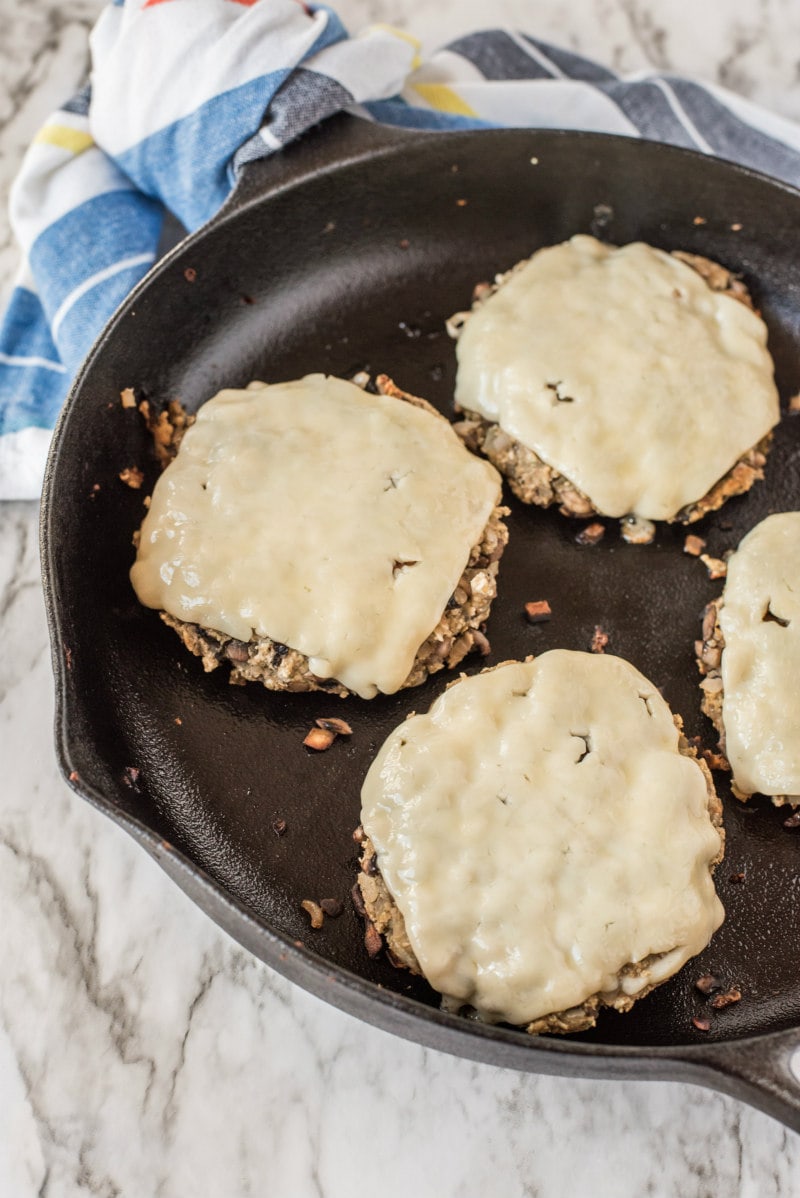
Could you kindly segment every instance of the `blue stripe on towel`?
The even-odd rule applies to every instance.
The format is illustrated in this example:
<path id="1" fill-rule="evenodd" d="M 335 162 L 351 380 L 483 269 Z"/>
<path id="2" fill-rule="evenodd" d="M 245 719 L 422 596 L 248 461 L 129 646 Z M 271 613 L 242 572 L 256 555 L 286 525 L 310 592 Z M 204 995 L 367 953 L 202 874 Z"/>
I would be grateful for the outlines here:
<path id="1" fill-rule="evenodd" d="M 16 287 L 12 294 L 3 324 L 2 362 L 0 366 L 0 435 L 15 432 L 26 427 L 50 428 L 54 425 L 70 384 L 71 376 L 63 369 L 53 369 L 59 365 L 58 353 L 50 335 L 48 323 L 38 296 L 26 288 Z M 49 366 L 20 364 L 19 360 L 48 362 Z"/>

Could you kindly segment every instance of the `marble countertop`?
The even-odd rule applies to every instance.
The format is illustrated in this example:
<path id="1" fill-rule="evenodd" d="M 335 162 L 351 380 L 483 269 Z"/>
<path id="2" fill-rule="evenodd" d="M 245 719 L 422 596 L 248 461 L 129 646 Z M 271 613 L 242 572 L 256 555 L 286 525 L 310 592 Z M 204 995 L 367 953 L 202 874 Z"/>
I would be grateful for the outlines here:
<path id="1" fill-rule="evenodd" d="M 52 682 L 39 576 L 35 505 L 0 505 L 0 751 L 4 768 L 0 802 L 0 1190 L 1 1198 L 246 1198 L 346 1198 L 364 1187 L 383 1198 L 456 1198 L 483 1195 L 624 1198 L 641 1194 L 762 1198 L 800 1194 L 800 1138 L 747 1106 L 693 1086 L 671 1083 L 574 1081 L 524 1075 L 446 1057 L 366 1027 L 290 985 L 231 941 L 195 908 L 122 832 L 71 794 L 56 770 L 52 740 Z M 716 80 L 800 119 L 800 9 L 794 0 L 730 0 L 702 5 L 683 0 L 536 0 L 494 0 L 490 18 L 571 46 L 626 71 L 653 65 Z M 86 67 L 86 34 L 100 7 L 95 0 L 39 0 L 26 6 L 0 0 L 0 191 L 6 188 L 39 121 L 77 84 Z M 372 19 L 417 31 L 428 47 L 487 22 L 482 0 L 344 0 L 336 6 L 352 30 Z M 9 283 L 16 260 L 4 218 L 0 219 L 0 290 Z"/>

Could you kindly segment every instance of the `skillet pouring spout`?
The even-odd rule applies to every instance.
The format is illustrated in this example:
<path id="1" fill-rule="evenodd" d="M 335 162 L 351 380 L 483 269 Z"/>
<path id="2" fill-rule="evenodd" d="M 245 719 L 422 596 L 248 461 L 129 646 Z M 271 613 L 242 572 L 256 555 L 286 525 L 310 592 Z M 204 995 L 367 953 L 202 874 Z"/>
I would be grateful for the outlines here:
<path id="1" fill-rule="evenodd" d="M 42 504 L 42 563 L 57 692 L 57 741 L 60 765 L 73 788 L 135 837 L 202 909 L 269 966 L 351 1014 L 430 1047 L 513 1069 L 592 1077 L 680 1078 L 724 1090 L 800 1130 L 800 1089 L 793 1068 L 800 1042 L 800 981 L 796 959 L 798 841 L 768 803 L 733 801 L 723 780 L 727 850 L 715 880 L 727 917 L 708 949 L 624 1016 L 605 1012 L 594 1031 L 558 1040 L 446 1015 L 430 987 L 365 952 L 362 924 L 351 910 L 312 931 L 302 901 L 325 894 L 347 900 L 359 866 L 351 833 L 360 821 L 360 787 L 378 748 L 411 709 L 426 710 L 450 680 L 439 673 L 417 691 L 365 701 L 228 686 L 222 670 L 207 675 L 153 612 L 140 607 L 128 582 L 133 541 L 158 470 L 142 420 L 118 401 L 126 387 L 155 404 L 178 398 L 191 412 L 222 388 L 288 380 L 318 371 L 349 379 L 360 370 L 386 374 L 451 417 L 456 360 L 444 321 L 470 305 L 473 288 L 540 248 L 592 230 L 619 244 L 637 240 L 709 257 L 743 277 L 765 319 L 783 405 L 800 389 L 799 192 L 746 169 L 682 149 L 620 137 L 555 131 L 507 130 L 410 134 L 340 116 L 272 159 L 251 165 L 219 216 L 164 257 L 117 311 L 87 356 L 54 435 Z M 487 632 L 493 652 L 469 670 L 553 648 L 586 649 L 598 623 L 611 634 L 611 648 L 659 686 L 691 736 L 716 743 L 701 712 L 691 653 L 703 608 L 722 589 L 683 549 L 684 530 L 662 525 L 651 547 L 626 546 L 611 534 L 589 550 L 575 546 L 575 525 L 555 511 L 533 511 L 508 497 L 510 537 Z M 785 416 L 775 433 L 764 482 L 702 524 L 711 551 L 719 557 L 770 511 L 800 509 L 800 419 Z M 742 1001 L 715 1015 L 705 1033 L 692 1020 L 706 1011 L 694 981 L 711 972 L 740 988 Z M 345 717 L 354 734 L 325 754 L 309 755 L 302 742 L 317 718 Z M 554 619 L 532 627 L 521 615 L 534 598 L 548 598 Z M 124 486 L 118 475 L 134 465 L 145 473 L 141 491 Z"/>

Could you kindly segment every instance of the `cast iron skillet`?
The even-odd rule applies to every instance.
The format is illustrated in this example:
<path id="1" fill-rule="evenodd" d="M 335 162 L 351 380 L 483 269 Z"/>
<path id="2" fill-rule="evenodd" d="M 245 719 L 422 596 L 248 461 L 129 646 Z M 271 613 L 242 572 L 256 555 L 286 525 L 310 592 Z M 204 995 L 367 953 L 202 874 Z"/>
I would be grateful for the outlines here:
<path id="1" fill-rule="evenodd" d="M 798 389 L 800 193 L 745 169 L 664 145 L 579 133 L 510 131 L 408 135 L 340 117 L 273 160 L 251 166 L 229 204 L 211 223 L 163 259 L 118 311 L 87 358 L 58 426 L 48 467 L 42 518 L 43 563 L 57 686 L 57 743 L 61 767 L 76 791 L 128 830 L 199 905 L 242 944 L 295 982 L 359 1017 L 431 1047 L 517 1069 L 599 1077 L 666 1077 L 705 1083 L 744 1099 L 800 1130 L 800 1088 L 790 1064 L 800 1040 L 798 840 L 764 799 L 741 805 L 726 794 L 727 856 L 717 876 L 728 919 L 706 952 L 624 1017 L 606 1012 L 593 1032 L 569 1038 L 532 1038 L 507 1027 L 484 1026 L 443 1013 L 426 984 L 365 953 L 360 922 L 350 908 L 314 933 L 300 904 L 304 898 L 347 897 L 357 870 L 351 831 L 358 822 L 360 784 L 379 743 L 410 709 L 426 709 L 449 680 L 443 673 L 418 690 L 366 703 L 230 687 L 222 670 L 207 676 L 153 613 L 138 606 L 128 582 L 132 534 L 142 519 L 142 495 L 116 477 L 125 466 L 141 466 L 149 489 L 157 473 L 139 417 L 119 405 L 122 387 L 158 401 L 178 396 L 191 410 L 223 386 L 287 379 L 317 370 L 347 377 L 360 368 L 382 371 L 449 411 L 455 353 L 442 328 L 445 316 L 468 305 L 473 285 L 535 250 L 579 231 L 705 253 L 744 275 L 767 321 L 783 399 Z M 511 502 L 511 537 L 489 628 L 495 662 L 557 647 L 587 648 L 597 622 L 611 635 L 610 648 L 642 669 L 708 746 L 716 739 L 699 712 L 692 648 L 704 604 L 722 588 L 682 549 L 684 530 L 665 528 L 647 549 L 624 545 L 612 524 L 598 548 L 578 548 L 574 522 Z M 770 511 L 800 507 L 800 420 L 783 417 L 765 482 L 699 526 L 717 556 Z M 315 757 L 300 742 L 316 716 L 346 715 L 355 735 Z M 710 1013 L 693 982 L 708 970 L 741 987 L 741 1003 Z M 532 628 L 521 615 L 525 600 L 549 598 L 552 622 Z M 697 1031 L 691 1017 L 713 1014 L 710 1032 Z M 336 521 L 336 511 L 318 511 L 314 520 Z M 288 825 L 280 838 L 271 825 L 280 818 Z"/>

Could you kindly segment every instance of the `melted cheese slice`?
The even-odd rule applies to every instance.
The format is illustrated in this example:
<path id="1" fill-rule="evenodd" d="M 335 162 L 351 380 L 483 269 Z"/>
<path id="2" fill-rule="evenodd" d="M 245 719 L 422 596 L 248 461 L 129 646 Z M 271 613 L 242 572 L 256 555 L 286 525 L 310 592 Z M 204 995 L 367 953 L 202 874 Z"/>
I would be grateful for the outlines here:
<path id="1" fill-rule="evenodd" d="M 737 789 L 745 794 L 758 793 L 781 796 L 800 802 L 800 512 L 771 515 L 755 527 L 744 539 L 729 561 L 720 624 L 725 640 L 721 666 L 724 691 L 723 712 L 726 751 Z"/>
<path id="2" fill-rule="evenodd" d="M 738 300 L 711 290 L 695 270 L 670 255 L 639 242 L 617 249 L 580 234 L 564 244 L 540 250 L 467 319 L 458 342 L 457 402 L 500 426 L 570 480 L 605 515 L 671 519 L 686 505 L 698 500 L 779 420 L 779 404 L 764 322 Z"/>
<path id="3" fill-rule="evenodd" d="M 267 636 L 307 655 L 313 672 L 323 678 L 335 677 L 364 698 L 397 690 L 408 676 L 417 651 L 438 622 L 500 495 L 500 478 L 492 466 L 467 452 L 447 422 L 405 401 L 368 394 L 346 381 L 314 374 L 296 382 L 223 391 L 201 407 L 174 460 L 157 481 L 130 577 L 141 603 L 244 641 Z"/>
<path id="4" fill-rule="evenodd" d="M 362 823 L 377 849 L 380 870 L 405 920 L 409 939 L 428 981 L 449 999 L 472 1004 L 484 1018 L 520 1024 L 573 1007 L 598 992 L 634 992 L 667 977 L 705 947 L 724 916 L 708 867 L 720 848 L 720 837 L 708 817 L 705 779 L 696 762 L 678 753 L 678 735 L 668 707 L 652 684 L 620 658 L 557 650 L 525 663 L 511 663 L 456 683 L 436 701 L 428 714 L 411 717 L 389 736 L 371 767 L 362 790 Z M 617 978 L 622 966 L 661 952 L 667 954 L 638 977 Z"/>

